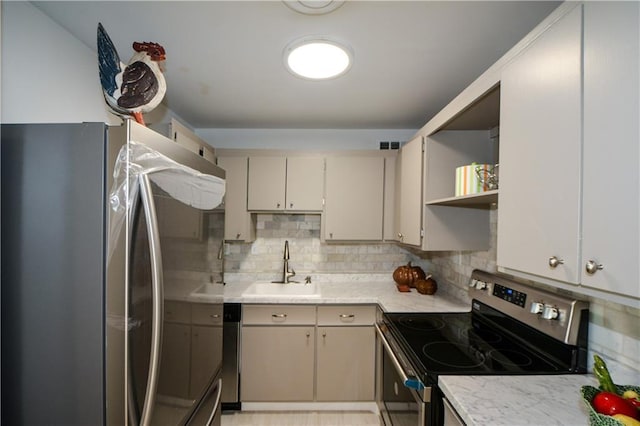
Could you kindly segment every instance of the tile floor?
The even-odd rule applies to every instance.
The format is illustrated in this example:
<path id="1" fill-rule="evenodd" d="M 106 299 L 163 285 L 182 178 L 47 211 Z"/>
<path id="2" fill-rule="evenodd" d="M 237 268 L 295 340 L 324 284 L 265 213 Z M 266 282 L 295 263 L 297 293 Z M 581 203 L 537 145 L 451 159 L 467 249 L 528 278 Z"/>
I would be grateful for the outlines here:
<path id="1" fill-rule="evenodd" d="M 369 412 L 344 412 L 340 411 L 298 412 L 257 412 L 244 412 L 224 413 L 222 416 L 222 426 L 379 426 L 380 422 L 376 414 Z"/>

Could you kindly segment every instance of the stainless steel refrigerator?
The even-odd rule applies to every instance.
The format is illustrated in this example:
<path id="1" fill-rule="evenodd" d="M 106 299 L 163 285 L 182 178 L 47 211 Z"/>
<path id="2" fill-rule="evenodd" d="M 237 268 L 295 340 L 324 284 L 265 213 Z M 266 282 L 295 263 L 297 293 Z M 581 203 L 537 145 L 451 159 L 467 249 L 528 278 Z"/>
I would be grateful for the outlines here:
<path id="1" fill-rule="evenodd" d="M 222 292 L 209 291 L 206 297 L 192 297 L 193 290 L 219 281 L 223 270 L 219 253 L 223 243 L 224 213 L 220 205 L 224 190 L 224 171 L 196 154 L 149 129 L 127 120 L 123 126 L 110 127 L 100 123 L 1 125 L 1 235 L 2 239 L 1 324 L 2 425 L 219 425 L 222 353 Z"/>

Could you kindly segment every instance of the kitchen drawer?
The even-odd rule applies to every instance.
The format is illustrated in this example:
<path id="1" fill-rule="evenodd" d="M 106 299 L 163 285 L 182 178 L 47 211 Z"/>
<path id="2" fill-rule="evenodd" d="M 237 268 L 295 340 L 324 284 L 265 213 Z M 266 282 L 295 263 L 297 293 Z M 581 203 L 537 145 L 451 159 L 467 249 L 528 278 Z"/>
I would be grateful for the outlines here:
<path id="1" fill-rule="evenodd" d="M 330 326 L 343 325 L 351 326 L 356 325 L 372 325 L 375 323 L 376 313 L 376 305 L 332 305 L 330 306 L 318 306 L 318 325 L 326 325 Z"/>
<path id="2" fill-rule="evenodd" d="M 211 325 L 221 325 L 223 321 L 223 304 L 205 304 L 200 303 L 196 304 L 192 304 L 192 324 Z"/>
<path id="3" fill-rule="evenodd" d="M 191 323 L 191 308 L 190 303 L 183 302 L 169 301 L 165 301 L 164 312 L 164 320 L 168 322 L 185 323 Z"/>
<path id="4" fill-rule="evenodd" d="M 297 325 L 315 325 L 316 319 L 316 306 L 290 305 L 275 305 L 243 305 L 243 314 L 242 319 L 243 325 L 272 325 L 276 324 Z"/>

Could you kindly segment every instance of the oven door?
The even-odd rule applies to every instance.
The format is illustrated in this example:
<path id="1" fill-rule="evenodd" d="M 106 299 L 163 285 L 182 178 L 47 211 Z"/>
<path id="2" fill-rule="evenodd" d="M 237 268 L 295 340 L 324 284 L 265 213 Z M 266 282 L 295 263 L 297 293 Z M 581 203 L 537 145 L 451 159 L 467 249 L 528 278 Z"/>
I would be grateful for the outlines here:
<path id="1" fill-rule="evenodd" d="M 377 398 L 377 404 L 385 426 L 426 426 L 429 409 L 429 397 L 425 397 L 431 395 L 431 388 L 426 388 L 414 375 L 411 368 L 391 336 L 385 334 L 377 324 L 376 326 L 378 337 L 378 374 L 379 380 Z"/>

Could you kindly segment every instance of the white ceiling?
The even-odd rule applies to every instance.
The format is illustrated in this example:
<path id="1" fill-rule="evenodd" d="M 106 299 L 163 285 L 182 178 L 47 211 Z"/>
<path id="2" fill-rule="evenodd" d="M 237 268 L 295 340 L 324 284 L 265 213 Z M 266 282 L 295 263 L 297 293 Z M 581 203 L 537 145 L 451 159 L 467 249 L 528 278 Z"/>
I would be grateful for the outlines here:
<path id="1" fill-rule="evenodd" d="M 155 41 L 166 48 L 167 106 L 196 128 L 257 128 L 418 129 L 551 12 L 561 2 L 525 1 L 350 1 L 331 13 L 321 16 L 300 14 L 279 1 L 144 1 L 140 2 L 58 1 L 33 2 L 37 7 L 95 51 L 97 23 L 102 22 L 113 40 L 123 61 L 129 61 L 132 41 Z M 350 45 L 356 56 L 350 72 L 340 78 L 323 82 L 305 80 L 292 76 L 283 65 L 282 52 L 289 42 L 300 37 L 314 34 L 332 36 Z"/>

